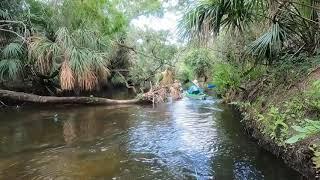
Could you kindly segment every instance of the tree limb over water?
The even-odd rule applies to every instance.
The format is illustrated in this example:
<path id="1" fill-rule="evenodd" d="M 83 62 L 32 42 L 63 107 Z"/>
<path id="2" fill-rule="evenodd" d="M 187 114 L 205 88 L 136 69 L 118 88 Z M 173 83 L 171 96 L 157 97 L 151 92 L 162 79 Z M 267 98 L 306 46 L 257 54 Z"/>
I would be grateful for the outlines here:
<path id="1" fill-rule="evenodd" d="M 3 99 L 11 101 L 24 102 L 39 104 L 72 104 L 93 105 L 107 105 L 128 104 L 141 104 L 147 102 L 141 99 L 121 100 L 117 100 L 98 97 L 62 97 L 46 96 L 42 96 L 20 92 L 11 91 L 7 90 L 0 90 L 0 100 L 4 100 Z"/>

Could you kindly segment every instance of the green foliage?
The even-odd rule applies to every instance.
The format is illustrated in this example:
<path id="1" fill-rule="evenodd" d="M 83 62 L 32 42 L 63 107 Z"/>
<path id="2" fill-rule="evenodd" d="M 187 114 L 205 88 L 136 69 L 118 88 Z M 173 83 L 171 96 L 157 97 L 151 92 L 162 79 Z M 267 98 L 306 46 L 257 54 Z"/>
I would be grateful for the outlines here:
<path id="1" fill-rule="evenodd" d="M 21 43 L 17 42 L 13 42 L 4 47 L 1 52 L 0 57 L 0 79 L 1 81 L 8 80 L 15 80 L 22 76 L 23 72 L 23 61 L 24 50 Z"/>
<path id="2" fill-rule="evenodd" d="M 314 81 L 311 87 L 306 93 L 306 101 L 307 103 L 312 109 L 317 111 L 320 112 L 320 80 L 315 80 L 317 81 Z"/>
<path id="3" fill-rule="evenodd" d="M 0 27 L 1 69 L 1 77 L 11 77 L 23 73 L 17 72 L 26 69 L 27 79 L 34 80 L 45 78 L 60 83 L 62 90 L 91 90 L 106 82 L 111 69 L 131 70 L 125 75 L 129 82 L 137 83 L 155 80 L 154 76 L 168 67 L 173 67 L 175 63 L 174 57 L 178 46 L 168 43 L 168 32 L 148 30 L 144 31 L 133 28 L 128 29 L 131 20 L 141 15 L 155 15 L 160 16 L 164 11 L 166 2 L 158 0 L 127 1 L 123 0 L 50 0 L 46 1 L 32 0 L 19 0 L 13 1 L 5 0 L 0 2 L 0 19 L 12 20 L 12 23 L 0 22 Z M 11 43 L 18 37 L 24 40 L 22 44 Z M 134 49 L 137 53 L 132 53 Z M 128 45 L 128 47 L 119 44 Z"/>
<path id="4" fill-rule="evenodd" d="M 88 29 L 81 29 L 77 30 L 72 33 L 66 28 L 60 28 L 56 33 L 56 39 L 52 41 L 43 36 L 39 37 L 33 37 L 32 41 L 29 45 L 29 51 L 31 63 L 35 65 L 37 71 L 44 75 L 49 75 L 60 68 L 60 82 L 62 90 L 72 90 L 76 89 L 87 90 L 91 90 L 98 86 L 100 82 L 104 81 L 109 76 L 110 72 L 108 68 L 109 62 L 106 53 L 109 48 L 105 45 L 109 42 L 104 42 L 103 35 L 100 35 L 99 32 L 92 31 Z"/>
<path id="5" fill-rule="evenodd" d="M 273 139 L 279 143 L 281 143 L 286 137 L 288 133 L 288 125 L 286 124 L 287 118 L 285 114 L 281 112 L 280 111 L 279 109 L 275 107 L 271 107 L 267 113 L 263 115 L 259 115 L 259 120 L 257 120 L 263 124 L 263 130 L 262 128 L 263 133 L 269 136 Z"/>
<path id="6" fill-rule="evenodd" d="M 294 84 L 301 80 L 301 78 L 306 77 L 310 71 L 310 70 L 315 68 L 316 67 L 317 67 L 320 62 L 320 60 L 319 56 L 315 56 L 311 57 L 304 53 L 303 53 L 298 56 L 286 55 L 282 57 L 281 58 L 279 62 L 275 62 L 268 70 L 269 70 L 269 74 L 273 76 L 275 79 L 277 84 L 285 84 L 287 85 Z"/>
<path id="7" fill-rule="evenodd" d="M 298 133 L 296 134 L 287 140 L 285 142 L 289 144 L 293 144 L 305 138 L 318 133 L 320 132 L 320 121 L 316 121 L 305 119 L 301 126 L 292 126 L 292 128 Z"/>
<path id="8" fill-rule="evenodd" d="M 22 75 L 23 65 L 21 61 L 22 60 L 16 59 L 5 59 L 0 61 L 0 80 L 14 80 L 21 76 Z"/>
<path id="9" fill-rule="evenodd" d="M 145 0 L 133 1 L 121 0 L 117 0 L 118 2 L 118 6 L 120 10 L 124 11 L 124 12 L 129 19 L 132 19 L 142 15 L 148 15 L 157 14 L 161 14 L 163 9 L 162 6 L 162 2 L 159 0 Z"/>
<path id="10" fill-rule="evenodd" d="M 123 31 L 126 26 L 127 22 L 125 16 L 115 7 L 118 5 L 116 2 L 108 0 L 65 0 L 60 3 L 54 3 L 53 10 L 55 14 L 50 19 L 55 27 L 54 27 L 53 31 L 57 31 L 57 27 L 66 27 L 71 30 L 86 28 L 95 28 L 100 32 L 106 35 L 112 35 L 121 31 Z M 48 3 L 43 3 L 43 6 L 48 6 Z"/>
<path id="11" fill-rule="evenodd" d="M 304 117 L 305 117 L 305 111 L 303 111 L 307 108 L 304 102 L 302 101 L 303 97 L 304 96 L 295 95 L 295 97 L 285 102 L 283 106 L 283 112 L 286 116 L 287 119 L 291 119 L 295 121 L 298 121 Z"/>
<path id="12" fill-rule="evenodd" d="M 313 153 L 312 162 L 313 160 L 314 167 L 317 171 L 318 172 L 319 172 L 320 166 L 320 151 L 319 146 L 318 144 L 314 144 L 309 147 L 310 149 Z"/>
<path id="13" fill-rule="evenodd" d="M 256 40 L 249 45 L 247 49 L 249 53 L 250 53 L 259 57 L 266 57 L 269 59 L 268 63 L 272 63 L 273 58 L 277 57 L 281 50 L 283 41 L 286 37 L 287 35 L 285 31 L 282 28 L 279 23 L 276 23 L 271 26 L 269 31 L 264 34 Z"/>
<path id="14" fill-rule="evenodd" d="M 206 81 L 211 75 L 211 70 L 213 66 L 214 61 L 213 57 L 211 53 L 208 49 L 203 48 L 192 48 L 185 52 L 183 53 L 186 54 L 182 56 L 180 61 L 181 61 L 182 66 L 179 70 L 179 76 L 183 79 L 187 79 L 192 80 L 195 78 L 204 78 Z M 185 76 L 187 77 L 182 77 Z"/>
<path id="15" fill-rule="evenodd" d="M 205 42 L 217 36 L 219 32 L 225 29 L 226 31 L 230 30 L 241 33 L 235 33 L 242 37 L 249 33 L 254 34 L 256 40 L 249 44 L 246 49 L 247 53 L 256 57 L 255 62 L 271 64 L 280 60 L 282 56 L 287 53 L 296 55 L 301 53 L 305 53 L 314 55 L 319 47 L 319 42 L 318 40 L 320 36 L 318 23 L 317 2 L 313 0 L 311 1 L 304 1 L 302 5 L 299 3 L 283 3 L 280 1 L 269 1 L 271 2 L 256 0 L 207 0 L 198 2 L 195 6 L 191 6 L 191 10 L 185 14 L 180 24 L 181 36 L 185 39 L 199 40 L 201 42 Z M 265 27 L 268 23 L 267 31 L 262 34 L 256 30 L 252 31 L 253 25 L 261 27 Z"/>
<path id="16" fill-rule="evenodd" d="M 132 64 L 130 68 L 129 76 L 129 80 L 136 84 L 142 83 L 146 81 L 156 82 L 156 75 L 164 71 L 165 69 L 170 68 L 175 66 L 176 60 L 175 56 L 178 50 L 176 45 L 167 42 L 168 32 L 166 31 L 156 31 L 149 29 L 144 30 L 132 28 L 128 35 L 127 44 L 135 44 L 136 54 L 131 54 L 131 59 L 130 63 Z"/>
<path id="17" fill-rule="evenodd" d="M 181 81 L 185 83 L 186 83 L 193 80 L 195 76 L 191 68 L 188 66 L 183 62 L 181 62 L 180 64 L 179 62 L 178 69 L 177 78 Z"/>
<path id="18" fill-rule="evenodd" d="M 286 141 L 286 143 L 291 144 L 293 144 L 297 142 L 315 134 L 320 133 L 320 121 L 318 120 L 319 116 L 318 117 L 320 110 L 320 81 L 316 79 L 312 84 L 309 90 L 305 91 L 303 95 L 303 101 L 300 101 L 298 106 L 289 106 L 290 111 L 294 111 L 295 109 L 297 115 L 296 118 L 298 119 L 302 119 L 306 117 L 308 115 L 312 117 L 313 118 L 317 118 L 317 120 L 311 120 L 307 119 L 301 120 L 299 125 L 292 126 L 292 127 L 296 132 L 293 136 Z M 317 116 L 314 116 L 314 112 L 315 114 Z"/>
<path id="19" fill-rule="evenodd" d="M 18 58 L 22 56 L 23 52 L 23 48 L 21 43 L 18 43 L 14 42 L 9 44 L 2 50 L 2 57 L 6 59 L 11 58 Z"/>
<path id="20" fill-rule="evenodd" d="M 263 5 L 263 1 L 251 0 L 205 0 L 200 2 L 188 12 L 184 16 L 180 24 L 181 36 L 188 39 L 197 38 L 202 41 L 207 41 L 212 34 L 217 34 L 220 32 L 220 28 L 223 27 L 236 31 L 243 32 L 256 18 L 255 12 L 258 11 L 260 12 L 260 6 Z"/>
<path id="21" fill-rule="evenodd" d="M 214 65 L 213 74 L 213 82 L 217 87 L 219 93 L 221 94 L 225 94 L 227 90 L 233 89 L 235 90 L 239 88 L 241 81 L 241 74 L 238 68 L 230 64 L 224 63 L 219 63 Z"/>

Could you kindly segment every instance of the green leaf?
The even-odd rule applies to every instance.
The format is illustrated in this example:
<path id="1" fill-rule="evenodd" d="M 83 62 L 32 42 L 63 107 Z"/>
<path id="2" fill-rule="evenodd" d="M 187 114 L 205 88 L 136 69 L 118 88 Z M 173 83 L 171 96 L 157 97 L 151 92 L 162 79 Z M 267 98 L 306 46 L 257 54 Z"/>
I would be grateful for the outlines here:
<path id="1" fill-rule="evenodd" d="M 21 61 L 18 59 L 5 59 L 0 61 L 0 79 L 3 80 L 8 79 L 13 80 L 18 78 L 22 73 L 23 66 Z"/>
<path id="2" fill-rule="evenodd" d="M 298 126 L 292 126 L 292 128 L 296 131 L 301 133 L 305 133 L 309 131 L 308 130 L 302 127 Z"/>
<path id="3" fill-rule="evenodd" d="M 300 134 L 296 135 L 292 137 L 285 141 L 285 143 L 289 144 L 293 144 L 297 142 L 302 139 L 303 139 L 307 136 L 304 134 Z"/>

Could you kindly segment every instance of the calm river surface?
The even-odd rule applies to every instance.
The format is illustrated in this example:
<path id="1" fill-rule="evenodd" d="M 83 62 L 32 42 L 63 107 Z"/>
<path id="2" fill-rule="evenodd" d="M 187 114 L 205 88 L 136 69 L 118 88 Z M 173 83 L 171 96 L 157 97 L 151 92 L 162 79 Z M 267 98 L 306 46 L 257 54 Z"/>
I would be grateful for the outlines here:
<path id="1" fill-rule="evenodd" d="M 231 110 L 229 106 L 222 105 L 215 100 L 197 101 L 186 99 L 177 102 L 160 105 L 154 108 L 147 106 L 83 107 L 65 106 L 43 107 L 30 107 L 17 110 L 0 110 L 0 179 L 131 179 L 206 179 L 229 180 L 236 179 L 243 180 L 250 179 L 291 180 L 300 179 L 298 174 L 285 166 L 282 162 L 260 148 L 246 136 L 240 124 L 240 120 L 237 114 Z"/>

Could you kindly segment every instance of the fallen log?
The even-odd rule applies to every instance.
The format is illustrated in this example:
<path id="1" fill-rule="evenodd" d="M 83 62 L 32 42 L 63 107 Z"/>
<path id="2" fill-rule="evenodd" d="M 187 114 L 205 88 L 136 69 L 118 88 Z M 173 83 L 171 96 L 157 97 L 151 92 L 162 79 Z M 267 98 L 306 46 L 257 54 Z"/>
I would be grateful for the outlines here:
<path id="1" fill-rule="evenodd" d="M 99 105 L 107 105 L 128 104 L 138 104 L 145 103 L 146 101 L 142 99 L 122 100 L 117 100 L 98 97 L 62 97 L 46 96 L 42 96 L 20 92 L 11 91 L 7 90 L 0 90 L 0 100 L 6 99 L 4 100 L 23 102 L 39 104 L 70 104 Z"/>

